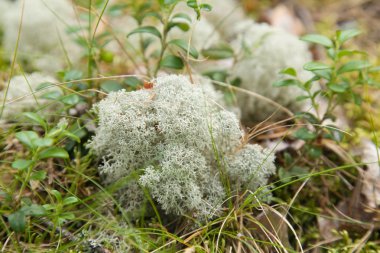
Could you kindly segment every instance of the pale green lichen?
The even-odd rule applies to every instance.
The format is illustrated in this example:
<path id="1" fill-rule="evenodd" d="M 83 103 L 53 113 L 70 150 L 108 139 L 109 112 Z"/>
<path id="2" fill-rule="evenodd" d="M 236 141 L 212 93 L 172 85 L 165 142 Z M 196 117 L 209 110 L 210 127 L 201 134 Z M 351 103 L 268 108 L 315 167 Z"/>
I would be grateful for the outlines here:
<path id="1" fill-rule="evenodd" d="M 226 157 L 226 161 L 227 165 L 226 170 L 231 182 L 231 190 L 237 192 L 247 190 L 249 190 L 253 192 L 260 187 L 265 185 L 269 176 L 275 173 L 276 169 L 274 165 L 274 161 L 275 157 L 273 153 L 269 150 L 265 149 L 258 145 L 247 144 L 241 149 L 232 155 Z"/>
<path id="2" fill-rule="evenodd" d="M 296 111 L 302 108 L 303 104 L 296 101 L 297 96 L 306 95 L 302 90 L 294 86 L 280 87 L 274 87 L 273 83 L 285 77 L 279 73 L 281 70 L 291 67 L 296 70 L 300 79 L 305 81 L 311 78 L 311 74 L 303 69 L 303 65 L 312 60 L 307 44 L 295 36 L 277 28 L 272 27 L 266 24 L 258 24 L 248 20 L 237 23 L 234 31 L 236 39 L 232 43 L 235 51 L 239 53 L 240 58 L 230 71 L 230 80 L 240 80 L 240 88 L 259 94 L 291 110 Z M 241 92 L 237 92 L 237 100 L 241 111 L 242 121 L 247 123 L 252 122 L 258 122 L 264 120 L 275 113 L 271 120 L 277 120 L 286 117 L 281 110 L 254 96 Z"/>
<path id="3" fill-rule="evenodd" d="M 129 182 L 116 195 L 127 211 L 133 212 L 141 208 L 144 200 L 144 193 L 140 187 L 146 187 L 152 197 L 167 214 L 190 215 L 200 220 L 209 218 L 220 212 L 223 201 L 226 197 L 226 192 L 222 185 L 221 170 L 226 170 L 231 175 L 232 185 L 240 184 L 239 171 L 242 165 L 240 175 L 244 177 L 249 176 L 260 185 L 266 182 L 266 175 L 263 171 L 268 168 L 268 174 L 273 173 L 273 159 L 269 158 L 267 163 L 260 170 L 256 165 L 262 162 L 262 152 L 257 148 L 253 149 L 248 147 L 244 153 L 240 153 L 242 132 L 235 115 L 222 109 L 216 100 L 220 96 L 211 87 L 205 79 L 201 79 L 201 84 L 192 84 L 186 76 L 168 75 L 156 79 L 152 88 L 130 92 L 121 91 L 113 93 L 96 105 L 99 118 L 99 124 L 94 137 L 89 145 L 98 156 L 102 157 L 103 161 L 99 169 L 105 184 L 111 184 L 122 178 L 127 177 L 135 173 L 139 174 L 138 179 L 133 182 Z M 222 162 L 224 157 L 227 161 L 225 169 Z M 248 167 L 252 165 L 256 166 L 251 172 Z M 247 161 L 239 160 L 240 156 Z M 253 183 L 246 186 L 253 187 Z"/>

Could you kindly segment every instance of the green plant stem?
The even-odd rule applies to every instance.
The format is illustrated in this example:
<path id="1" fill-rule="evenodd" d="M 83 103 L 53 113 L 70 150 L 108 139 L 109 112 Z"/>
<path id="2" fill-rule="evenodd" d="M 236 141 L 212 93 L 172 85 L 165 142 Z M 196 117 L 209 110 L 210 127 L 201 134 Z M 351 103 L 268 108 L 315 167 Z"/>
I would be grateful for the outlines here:
<path id="1" fill-rule="evenodd" d="M 337 80 L 337 66 L 339 58 L 337 56 L 340 49 L 340 46 L 337 39 L 336 38 L 334 45 L 334 50 L 335 54 L 334 55 L 332 69 L 332 73 L 330 83 L 335 84 Z M 330 93 L 328 99 L 328 105 L 326 111 L 326 115 L 327 115 L 331 114 L 336 105 L 334 107 L 333 105 L 334 97 L 335 95 Z M 323 122 L 326 118 L 324 117 L 321 123 L 323 123 Z"/>
<path id="2" fill-rule="evenodd" d="M 162 36 L 161 43 L 161 49 L 160 56 L 159 56 L 157 65 L 154 72 L 154 77 L 157 77 L 158 71 L 159 71 L 161 62 L 163 58 L 163 56 L 167 47 L 166 41 L 167 35 L 167 31 L 164 31 L 163 38 Z M 164 24 L 165 28 L 164 30 L 166 30 L 166 24 Z"/>
<path id="3" fill-rule="evenodd" d="M 92 72 L 92 59 L 93 61 L 92 54 L 93 43 L 92 30 L 92 24 L 91 26 L 92 19 L 91 12 L 92 4 L 92 0 L 89 0 L 88 13 L 88 34 L 89 38 L 88 53 L 87 72 L 87 74 L 89 78 L 92 77 L 93 73 Z M 89 87 L 93 86 L 92 85 L 92 81 L 89 81 Z"/>
<path id="4" fill-rule="evenodd" d="M 30 177 L 33 171 L 33 169 L 38 160 L 38 155 L 41 150 L 40 146 L 34 153 L 32 159 L 32 164 L 28 167 L 26 176 L 22 183 L 17 199 L 20 199 L 23 191 L 25 190 L 26 186 L 30 179 Z"/>
<path id="5" fill-rule="evenodd" d="M 0 120 L 2 116 L 4 111 L 6 100 L 9 89 L 11 78 L 13 75 L 15 69 L 15 65 L 17 57 L 18 50 L 21 34 L 22 27 L 23 21 L 24 11 L 25 3 L 23 0 L 22 5 L 21 14 L 17 37 L 14 54 L 13 55 L 11 66 L 10 74 L 5 90 L 1 108 L 0 109 Z"/>
<path id="6" fill-rule="evenodd" d="M 168 25 L 169 23 L 169 19 L 173 10 L 175 6 L 174 4 L 172 7 L 170 7 L 169 11 L 167 16 L 163 18 L 163 24 L 164 28 L 163 31 L 163 35 L 161 39 L 161 50 L 160 55 L 158 59 L 157 65 L 154 72 L 154 77 L 157 77 L 158 72 L 160 68 L 160 65 L 167 47 L 168 46 L 166 42 L 168 33 L 169 33 L 169 29 Z"/>
<path id="7" fill-rule="evenodd" d="M 146 67 L 146 75 L 150 77 L 151 77 L 151 72 L 149 64 L 149 61 L 145 55 L 145 49 L 144 45 L 143 36 L 141 33 L 139 36 L 139 41 L 140 49 L 142 53 L 142 56 L 144 64 Z"/>

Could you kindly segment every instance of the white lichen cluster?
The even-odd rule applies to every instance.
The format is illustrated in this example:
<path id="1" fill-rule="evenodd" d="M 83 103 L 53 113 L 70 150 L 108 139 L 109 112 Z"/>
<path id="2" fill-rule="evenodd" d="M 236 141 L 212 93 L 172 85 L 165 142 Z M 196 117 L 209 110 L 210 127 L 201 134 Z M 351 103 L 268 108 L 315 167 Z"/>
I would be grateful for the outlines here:
<path id="1" fill-rule="evenodd" d="M 42 109 L 41 113 L 45 113 L 47 108 L 43 108 L 52 100 L 48 100 L 41 97 L 48 92 L 55 92 L 59 93 L 61 92 L 59 88 L 53 86 L 52 85 L 57 82 L 55 78 L 44 74 L 35 72 L 29 75 L 22 75 L 14 76 L 9 83 L 9 87 L 7 82 L 0 83 L 0 111 L 6 94 L 5 104 L 3 112 L 2 119 L 10 120 L 14 120 L 21 112 L 30 111 L 37 109 Z M 43 86 L 51 86 L 53 87 L 36 92 L 36 91 Z M 8 91 L 6 93 L 6 89 L 8 85 Z"/>
<path id="2" fill-rule="evenodd" d="M 9 3 L 0 5 L 0 13 L 2 13 L 0 20 L 3 31 L 3 45 L 5 53 L 11 58 L 16 48 L 19 33 L 20 31 L 20 38 L 18 42 L 18 59 L 28 62 L 33 68 L 46 73 L 54 72 L 62 69 L 70 63 L 76 63 L 80 57 L 80 48 L 74 41 L 75 37 L 71 36 L 66 32 L 69 25 L 73 25 L 76 19 L 72 3 L 68 0 L 29 0 L 25 1 L 17 0 L 16 1 L 2 0 Z M 20 25 L 21 15 L 23 16 L 21 30 Z"/>
<path id="3" fill-rule="evenodd" d="M 129 227 L 125 222 L 115 222 L 113 217 L 107 217 L 108 221 L 108 227 L 102 227 L 99 231 L 89 230 L 82 230 L 81 233 L 84 238 L 91 238 L 81 241 L 83 242 L 76 245 L 77 249 L 77 252 L 132 252 L 132 246 L 129 242 L 129 238 L 130 234 Z"/>
<path id="4" fill-rule="evenodd" d="M 276 169 L 274 165 L 274 156 L 272 155 L 268 156 L 268 150 L 263 150 L 261 146 L 257 145 L 253 145 L 249 144 L 242 149 L 237 152 L 232 156 L 227 157 L 227 173 L 229 174 L 232 184 L 232 189 L 237 189 L 241 191 L 248 190 L 254 191 L 261 186 L 265 185 L 267 179 L 270 175 L 275 173 Z M 252 154 L 255 154 L 255 159 L 252 159 Z M 261 181 L 256 179 L 262 179 Z"/>
<path id="5" fill-rule="evenodd" d="M 169 75 L 155 79 L 153 88 L 129 92 L 121 91 L 112 93 L 95 107 L 99 117 L 99 124 L 94 137 L 89 145 L 102 160 L 99 170 L 106 184 L 111 184 L 124 177 L 138 174 L 138 180 L 128 183 L 118 194 L 119 199 L 128 211 L 132 212 L 141 208 L 144 198 L 142 187 L 146 187 L 155 201 L 169 214 L 190 215 L 201 220 L 212 217 L 219 212 L 223 201 L 227 196 L 222 183 L 222 171 L 226 171 L 227 178 L 231 180 L 232 190 L 237 191 L 265 184 L 268 175 L 274 173 L 273 157 L 268 150 L 262 150 L 259 146 L 243 145 L 241 141 L 242 133 L 235 115 L 222 109 L 214 99 L 219 96 L 203 78 L 201 83 L 192 84 L 186 76 Z"/>
<path id="6" fill-rule="evenodd" d="M 302 104 L 295 101 L 297 97 L 305 94 L 297 87 L 291 86 L 278 88 L 273 86 L 273 83 L 285 77 L 278 73 L 283 69 L 290 67 L 294 68 L 297 72 L 300 79 L 304 81 L 308 80 L 311 76 L 307 71 L 303 70 L 303 65 L 312 60 L 307 44 L 301 41 L 297 37 L 277 28 L 272 27 L 266 24 L 258 24 L 251 21 L 243 21 L 236 25 L 235 31 L 236 39 L 231 43 L 235 50 L 241 57 L 230 71 L 232 81 L 237 78 L 241 81 L 240 87 L 259 94 L 270 99 L 291 110 L 299 110 Z M 276 112 L 272 119 L 278 119 L 284 116 L 281 110 L 278 112 L 276 107 L 271 105 L 266 102 L 246 93 L 238 92 L 237 99 L 242 115 L 243 122 L 255 122 L 262 121 Z"/>

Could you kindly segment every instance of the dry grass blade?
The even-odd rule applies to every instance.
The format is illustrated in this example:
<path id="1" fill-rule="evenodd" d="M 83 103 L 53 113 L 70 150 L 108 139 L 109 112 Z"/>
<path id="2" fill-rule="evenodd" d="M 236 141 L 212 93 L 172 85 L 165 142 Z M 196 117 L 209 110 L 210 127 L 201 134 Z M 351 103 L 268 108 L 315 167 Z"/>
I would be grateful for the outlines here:
<path id="1" fill-rule="evenodd" d="M 290 117 L 294 117 L 294 113 L 292 112 L 288 109 L 276 102 L 266 97 L 254 92 L 244 89 L 234 86 L 230 85 L 230 84 L 214 80 L 213 79 L 213 83 L 214 83 L 221 86 L 226 87 L 232 90 L 244 93 L 257 98 L 261 100 L 278 108 L 282 111 L 289 115 Z"/>

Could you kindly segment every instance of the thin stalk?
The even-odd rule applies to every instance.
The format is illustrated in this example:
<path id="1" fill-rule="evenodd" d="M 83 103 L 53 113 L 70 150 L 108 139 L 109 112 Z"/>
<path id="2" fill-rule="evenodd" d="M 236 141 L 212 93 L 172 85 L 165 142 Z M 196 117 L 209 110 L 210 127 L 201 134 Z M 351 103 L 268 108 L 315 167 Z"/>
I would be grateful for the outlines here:
<path id="1" fill-rule="evenodd" d="M 17 59 L 17 55 L 19 44 L 21 34 L 23 19 L 25 3 L 25 1 L 23 1 L 21 12 L 20 22 L 19 25 L 17 38 L 16 45 L 12 61 L 10 74 L 4 94 L 2 105 L 0 111 L 0 120 L 2 116 L 5 106 L 6 99 L 8 92 L 10 84 L 11 77 L 12 77 L 14 72 L 16 59 Z"/>
<path id="2" fill-rule="evenodd" d="M 160 64 L 162 60 L 167 47 L 168 46 L 166 42 L 167 38 L 167 36 L 170 30 L 168 25 L 169 23 L 169 19 L 173 10 L 175 6 L 174 4 L 169 10 L 169 11 L 167 16 L 163 18 L 163 24 L 164 28 L 163 31 L 163 35 L 161 39 L 161 51 L 158 60 L 157 65 L 154 72 L 154 77 L 156 77 L 160 68 Z"/>
<path id="3" fill-rule="evenodd" d="M 163 56 L 167 47 L 166 41 L 167 37 L 166 21 L 163 22 L 165 22 L 164 24 L 165 30 L 161 40 L 161 49 L 160 56 L 159 56 L 157 65 L 154 72 L 154 77 L 156 77 L 160 68 L 160 65 L 163 58 Z"/>
<path id="4" fill-rule="evenodd" d="M 89 38 L 88 52 L 87 71 L 87 75 L 89 78 L 93 76 L 92 68 L 92 64 L 93 58 L 92 59 L 93 38 L 91 34 L 92 28 L 92 24 L 91 26 L 92 20 L 91 10 L 92 6 L 92 0 L 89 0 L 88 13 L 88 34 Z M 92 81 L 88 81 L 90 88 L 92 85 Z"/>

